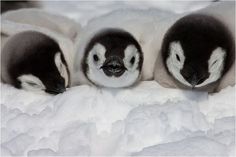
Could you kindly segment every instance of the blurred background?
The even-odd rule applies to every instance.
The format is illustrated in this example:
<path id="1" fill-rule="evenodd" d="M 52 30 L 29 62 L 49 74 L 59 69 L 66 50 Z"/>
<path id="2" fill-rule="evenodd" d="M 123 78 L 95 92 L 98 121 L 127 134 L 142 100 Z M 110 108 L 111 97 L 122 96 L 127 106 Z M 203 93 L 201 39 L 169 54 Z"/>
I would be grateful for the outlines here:
<path id="1" fill-rule="evenodd" d="M 39 7 L 45 10 L 56 13 L 61 14 L 74 19 L 84 25 L 92 18 L 105 14 L 118 9 L 126 9 L 130 8 L 143 9 L 148 9 L 157 8 L 178 13 L 193 11 L 207 6 L 215 1 L 210 0 L 200 1 L 180 1 L 174 0 L 166 1 L 162 0 L 158 1 L 136 1 L 132 0 L 120 1 L 104 1 L 98 0 L 100 1 L 1 1 L 1 13 L 9 9 L 15 9 L 18 7 L 25 7 L 23 8 L 32 7 Z"/>

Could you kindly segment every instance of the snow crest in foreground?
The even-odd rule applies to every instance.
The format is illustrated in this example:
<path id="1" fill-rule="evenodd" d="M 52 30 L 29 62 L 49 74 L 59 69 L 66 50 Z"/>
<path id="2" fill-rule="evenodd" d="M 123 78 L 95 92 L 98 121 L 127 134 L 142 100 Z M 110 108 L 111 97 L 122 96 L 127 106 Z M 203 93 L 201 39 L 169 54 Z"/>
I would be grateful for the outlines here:
<path id="1" fill-rule="evenodd" d="M 26 155 L 30 156 L 39 155 L 43 156 L 56 155 L 146 155 L 209 155 L 228 156 L 234 154 L 235 140 L 235 115 L 234 111 L 235 107 L 235 87 L 229 87 L 214 95 L 209 95 L 205 93 L 162 88 L 154 81 L 141 82 L 143 83 L 132 89 L 113 90 L 111 89 L 100 89 L 86 85 L 71 88 L 66 92 L 56 96 L 52 96 L 30 93 L 22 90 L 18 90 L 5 84 L 1 84 L 1 143 L 2 155 Z"/>

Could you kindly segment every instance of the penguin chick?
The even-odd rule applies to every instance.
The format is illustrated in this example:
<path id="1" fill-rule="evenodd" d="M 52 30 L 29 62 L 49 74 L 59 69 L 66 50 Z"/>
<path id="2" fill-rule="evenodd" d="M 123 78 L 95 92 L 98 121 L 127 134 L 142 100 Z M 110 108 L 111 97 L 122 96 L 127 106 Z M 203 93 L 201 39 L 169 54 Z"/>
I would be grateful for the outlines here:
<path id="1" fill-rule="evenodd" d="M 20 0 L 22 1 L 1 1 L 1 13 L 2 13 L 12 10 L 16 10 L 24 8 L 37 8 L 41 7 L 41 5 L 39 1 L 23 0 L 24 1 Z"/>
<path id="2" fill-rule="evenodd" d="M 140 77 L 142 68 L 143 60 L 143 54 L 141 48 L 139 44 L 131 34 L 123 30 L 119 29 L 114 29 L 108 28 L 110 29 L 105 29 L 96 34 L 90 41 L 87 45 L 85 49 L 85 53 L 82 62 L 82 69 L 85 76 L 90 82 L 98 86 L 107 87 L 119 88 L 120 87 L 127 87 L 132 85 L 138 81 Z"/>
<path id="3" fill-rule="evenodd" d="M 62 52 L 58 44 L 51 38 L 39 32 L 31 31 L 27 31 L 16 34 L 7 41 L 2 50 L 1 57 L 2 66 L 1 71 L 1 77 L 3 82 L 13 85 L 14 87 L 31 91 L 44 91 L 51 94 L 56 94 L 64 92 L 69 85 L 70 76 L 66 62 Z"/>
<path id="4" fill-rule="evenodd" d="M 234 60 L 234 42 L 232 37 L 228 29 L 218 20 L 208 15 L 196 14 L 192 14 L 184 17 L 180 19 L 169 29 L 164 38 L 161 50 L 163 60 L 165 67 L 171 76 L 180 83 L 186 87 L 195 88 L 201 89 L 220 80 L 223 75 L 228 71 Z"/>

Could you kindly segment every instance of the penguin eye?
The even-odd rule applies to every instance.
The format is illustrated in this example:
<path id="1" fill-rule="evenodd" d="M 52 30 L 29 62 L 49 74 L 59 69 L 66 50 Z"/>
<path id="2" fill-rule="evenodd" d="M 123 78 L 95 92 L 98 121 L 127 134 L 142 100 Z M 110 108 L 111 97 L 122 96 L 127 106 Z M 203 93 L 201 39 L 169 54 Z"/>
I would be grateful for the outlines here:
<path id="1" fill-rule="evenodd" d="M 94 61 L 97 62 L 99 59 L 97 55 L 95 53 L 93 56 Z"/>
<path id="2" fill-rule="evenodd" d="M 35 87 L 39 85 L 33 82 L 27 82 L 30 86 L 34 86 Z"/>
<path id="3" fill-rule="evenodd" d="M 135 57 L 133 56 L 130 61 L 131 64 L 133 65 L 135 61 Z"/>
<path id="4" fill-rule="evenodd" d="M 27 86 L 35 89 L 41 89 L 43 87 L 35 82 L 31 81 L 26 81 L 25 83 L 29 85 Z"/>
<path id="5" fill-rule="evenodd" d="M 178 54 L 176 54 L 176 58 L 180 63 L 180 58 Z"/>
<path id="6" fill-rule="evenodd" d="M 213 66 L 217 61 L 216 59 L 212 64 L 211 66 Z"/>

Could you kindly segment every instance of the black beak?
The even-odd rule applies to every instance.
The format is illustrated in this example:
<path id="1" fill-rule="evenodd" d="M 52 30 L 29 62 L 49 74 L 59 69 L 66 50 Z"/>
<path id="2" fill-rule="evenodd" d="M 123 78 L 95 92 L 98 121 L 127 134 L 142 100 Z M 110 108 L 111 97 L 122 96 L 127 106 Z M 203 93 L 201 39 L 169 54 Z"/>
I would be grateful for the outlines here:
<path id="1" fill-rule="evenodd" d="M 194 74 L 190 80 L 189 81 L 189 82 L 192 86 L 192 88 L 196 88 L 194 87 L 198 84 L 198 80 L 196 75 Z"/>
<path id="2" fill-rule="evenodd" d="M 199 78 L 196 74 L 192 74 L 194 75 L 187 80 L 191 85 L 192 87 L 192 89 L 194 89 L 196 85 L 201 84 L 203 81 L 204 83 L 204 80 L 208 78 L 208 76 L 200 77 Z"/>
<path id="3" fill-rule="evenodd" d="M 110 56 L 112 57 L 107 58 L 102 67 L 101 67 L 106 75 L 110 77 L 113 76 L 118 77 L 122 75 L 125 71 L 126 70 L 127 70 L 124 65 L 123 61 L 120 57 L 114 56 Z"/>
<path id="4" fill-rule="evenodd" d="M 189 84 L 191 84 L 192 89 L 194 89 L 196 86 L 197 85 L 201 84 L 203 82 L 209 77 L 209 73 L 203 71 L 203 70 L 198 71 L 194 70 L 197 69 L 190 66 L 187 69 L 183 70 L 181 70 L 181 74 Z"/>
<path id="5" fill-rule="evenodd" d="M 54 95 L 62 93 L 66 91 L 66 89 L 64 85 L 59 85 L 55 88 L 47 89 L 44 91 L 50 94 L 54 94 Z"/>

